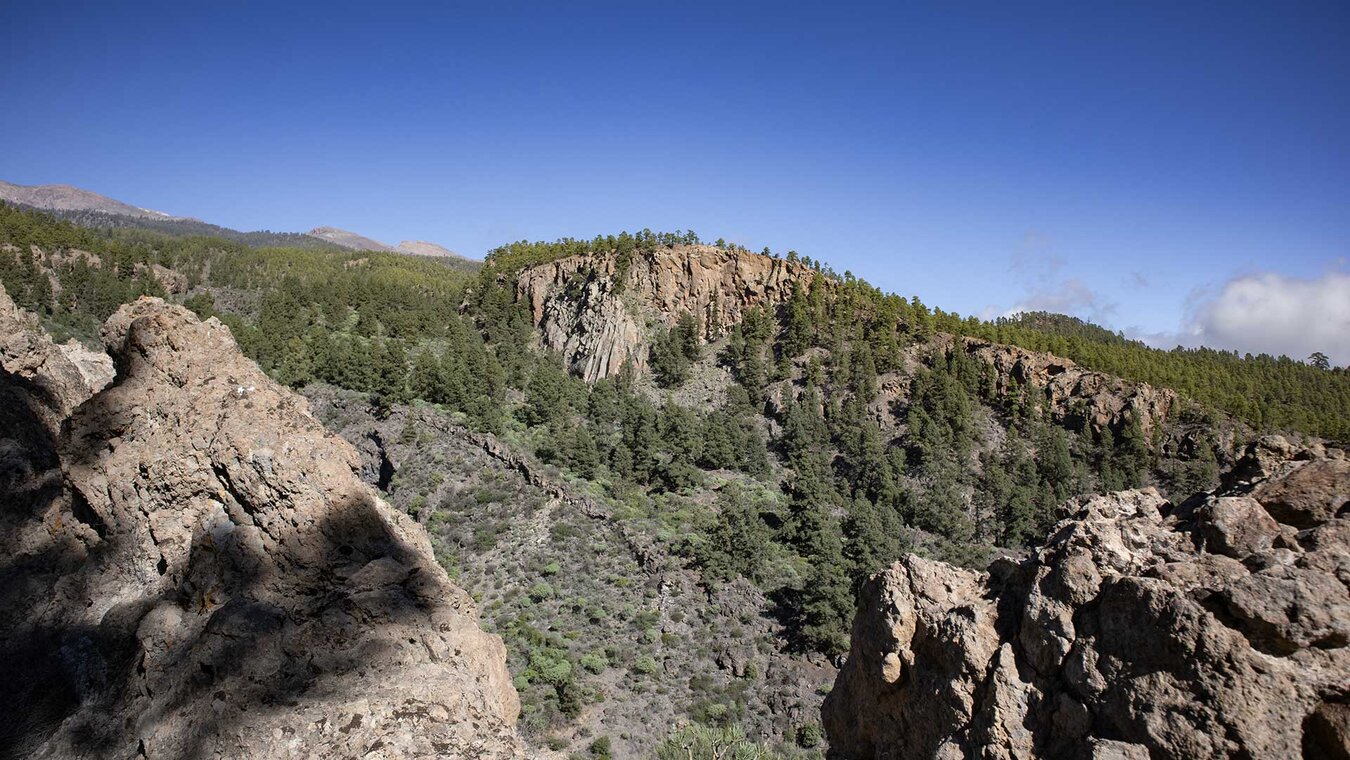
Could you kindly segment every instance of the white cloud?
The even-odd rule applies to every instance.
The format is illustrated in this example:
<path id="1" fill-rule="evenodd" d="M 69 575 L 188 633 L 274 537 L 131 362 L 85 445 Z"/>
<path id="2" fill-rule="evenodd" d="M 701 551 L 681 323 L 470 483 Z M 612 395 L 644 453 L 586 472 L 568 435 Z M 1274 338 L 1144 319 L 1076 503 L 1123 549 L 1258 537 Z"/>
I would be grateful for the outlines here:
<path id="1" fill-rule="evenodd" d="M 1134 336 L 1161 348 L 1169 348 L 1178 344 L 1192 347 L 1201 345 L 1255 354 L 1285 355 L 1302 361 L 1315 351 L 1324 352 L 1335 365 L 1350 366 L 1350 273 L 1331 271 L 1315 279 L 1296 278 L 1274 273 L 1249 274 L 1230 279 L 1216 292 L 1195 293 L 1188 306 L 1189 315 L 1185 326 L 1180 333 L 1139 334 Z"/>
<path id="2" fill-rule="evenodd" d="M 1096 322 L 1104 322 L 1116 311 L 1116 305 L 1093 289 L 1082 279 L 1062 276 L 1066 262 L 1055 250 L 1054 239 L 1038 230 L 1028 230 L 1024 235 L 1021 244 L 1012 254 L 1008 271 L 1023 284 L 1024 294 L 1015 305 L 1000 312 L 991 308 L 984 310 L 991 316 L 1001 315 L 1007 317 L 1030 311 L 1044 311 L 1073 315 Z"/>
<path id="3" fill-rule="evenodd" d="M 1022 300 L 1005 312 L 1003 316 L 1013 316 L 1019 313 L 1031 311 L 1043 311 L 1074 315 L 1098 322 L 1106 320 L 1116 309 L 1115 304 L 1106 299 L 1077 277 L 1064 280 L 1049 282 L 1037 286 L 1024 296 Z"/>

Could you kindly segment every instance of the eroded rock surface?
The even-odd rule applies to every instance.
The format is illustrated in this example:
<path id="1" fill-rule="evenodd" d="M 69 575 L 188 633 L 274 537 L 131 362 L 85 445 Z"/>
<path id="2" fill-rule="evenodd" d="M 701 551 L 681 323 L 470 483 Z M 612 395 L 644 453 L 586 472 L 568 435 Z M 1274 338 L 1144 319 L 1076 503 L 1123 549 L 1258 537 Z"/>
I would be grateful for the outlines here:
<path id="1" fill-rule="evenodd" d="M 561 352 L 573 371 L 588 382 L 617 375 L 625 362 L 640 372 L 647 362 L 646 329 L 649 321 L 670 326 L 681 314 L 690 313 L 698 322 L 704 340 L 715 340 L 753 308 L 774 306 L 789 298 L 794 283 L 808 284 L 816 273 L 804 264 L 742 251 L 730 251 L 710 246 L 679 246 L 635 253 L 623 272 L 616 257 L 590 255 L 569 257 L 524 270 L 517 279 L 517 299 L 527 302 L 545 348 Z"/>
<path id="2" fill-rule="evenodd" d="M 275 384 L 239 353 L 227 327 L 153 298 L 123 307 L 104 327 L 104 342 L 118 369 L 115 384 L 93 396 L 78 369 L 24 325 L 27 352 L 7 329 L 0 386 L 13 398 L 35 398 L 34 426 L 45 429 L 56 455 L 2 481 L 4 565 L 0 570 L 0 690 L 0 755 L 19 757 L 516 757 L 524 751 L 513 729 L 519 709 L 498 637 L 480 631 L 473 602 L 436 564 L 423 529 L 384 503 L 354 475 L 358 459 L 349 444 L 323 431 L 302 398 Z"/>
<path id="3" fill-rule="evenodd" d="M 1350 477 L 1344 451 L 1295 447 L 1273 436 L 1254 444 L 1221 488 L 1173 506 L 1151 489 L 1082 498 L 1069 502 L 1046 544 L 1020 564 L 1005 559 L 981 574 L 910 556 L 867 582 L 854 628 L 851 653 L 822 711 L 833 751 L 854 758 L 1205 757 L 1331 757 L 1348 742 L 1346 713 L 1350 695 Z"/>

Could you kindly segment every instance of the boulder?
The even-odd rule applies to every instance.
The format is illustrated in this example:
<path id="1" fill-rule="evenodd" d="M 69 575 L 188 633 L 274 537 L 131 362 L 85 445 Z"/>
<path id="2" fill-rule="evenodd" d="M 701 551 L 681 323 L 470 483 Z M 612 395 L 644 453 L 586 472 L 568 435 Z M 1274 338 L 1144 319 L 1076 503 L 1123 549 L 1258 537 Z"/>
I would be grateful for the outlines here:
<path id="1" fill-rule="evenodd" d="M 103 339 L 117 369 L 117 382 L 74 406 L 80 372 L 56 359 L 36 361 L 48 344 L 30 334 L 30 362 L 6 362 L 3 388 L 51 387 L 60 401 L 34 415 L 68 412 L 53 437 L 57 460 L 41 475 L 55 485 L 23 513 L 5 512 L 0 682 L 7 695 L 0 713 L 0 747 L 24 757 L 519 757 L 524 751 L 513 727 L 519 710 L 499 637 L 481 631 L 473 601 L 447 578 L 420 526 L 390 507 L 357 478 L 358 459 L 350 445 L 323 430 L 303 399 L 273 382 L 240 353 L 227 327 L 154 298 L 123 306 L 104 327 Z M 31 367 L 30 381 L 10 369 Z"/>
<path id="2" fill-rule="evenodd" d="M 981 574 L 910 556 L 869 580 L 862 589 L 849 657 L 822 712 L 832 749 L 849 758 L 983 757 L 987 758 L 1306 757 L 1344 757 L 1350 660 L 1350 527 L 1341 507 L 1349 479 L 1337 449 L 1263 441 L 1247 449 L 1239 476 L 1177 508 L 1149 489 L 1070 500 L 1046 542 L 1023 561 L 1002 560 Z M 1271 515 L 1297 520 L 1302 531 L 1278 525 Z"/>

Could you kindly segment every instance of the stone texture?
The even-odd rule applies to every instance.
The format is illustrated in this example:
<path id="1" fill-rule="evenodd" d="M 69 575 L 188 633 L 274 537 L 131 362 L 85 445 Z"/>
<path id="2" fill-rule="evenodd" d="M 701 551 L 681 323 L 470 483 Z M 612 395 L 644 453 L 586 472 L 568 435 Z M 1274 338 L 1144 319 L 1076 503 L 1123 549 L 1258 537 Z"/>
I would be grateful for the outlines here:
<path id="1" fill-rule="evenodd" d="M 595 255 L 574 256 L 526 269 L 519 274 L 516 286 L 517 300 L 527 303 L 545 348 L 561 352 L 573 371 L 588 382 L 617 375 L 626 362 L 639 372 L 645 368 L 647 360 L 646 326 L 651 322 L 669 326 L 684 312 L 697 318 L 704 340 L 713 340 L 742 319 L 746 311 L 758 307 L 773 307 L 789 298 L 794 283 L 808 284 L 816 273 L 804 264 L 742 251 L 730 251 L 710 246 L 679 246 L 635 253 L 625 272 L 620 272 L 615 257 Z"/>
<path id="2" fill-rule="evenodd" d="M 519 708 L 499 638 L 479 630 L 474 604 L 438 567 L 422 528 L 384 503 L 354 475 L 358 460 L 350 445 L 324 431 L 301 398 L 274 383 L 239 353 L 227 327 L 153 298 L 122 307 L 104 327 L 104 341 L 117 367 L 117 382 L 79 404 L 54 437 L 58 470 L 44 470 L 45 499 L 5 500 L 0 672 L 7 698 L 0 712 L 0 748 L 25 757 L 516 757 L 523 752 L 513 727 Z M 33 368 L 38 387 L 67 388 L 80 373 L 50 359 Z M 4 387 L 25 388 L 15 371 L 35 364 L 5 361 Z M 45 349 L 40 338 L 30 337 L 35 356 Z"/>
<path id="3" fill-rule="evenodd" d="M 1221 497 L 1210 499 L 1197 512 L 1197 527 L 1209 551 L 1240 559 L 1271 548 L 1275 540 L 1280 534 L 1279 526 L 1257 499 L 1243 497 Z"/>
<path id="4" fill-rule="evenodd" d="M 1346 738 L 1345 706 L 1350 700 L 1350 533 L 1337 502 L 1347 485 L 1343 452 L 1323 446 L 1297 447 L 1281 439 L 1255 443 L 1220 489 L 1174 506 L 1150 489 L 1069 501 L 1046 543 L 1023 561 L 1002 560 L 980 574 L 910 556 L 865 584 L 848 659 L 822 712 L 833 751 L 854 758 L 998 757 L 1332 757 Z M 1297 523 L 1276 525 L 1271 514 Z"/>

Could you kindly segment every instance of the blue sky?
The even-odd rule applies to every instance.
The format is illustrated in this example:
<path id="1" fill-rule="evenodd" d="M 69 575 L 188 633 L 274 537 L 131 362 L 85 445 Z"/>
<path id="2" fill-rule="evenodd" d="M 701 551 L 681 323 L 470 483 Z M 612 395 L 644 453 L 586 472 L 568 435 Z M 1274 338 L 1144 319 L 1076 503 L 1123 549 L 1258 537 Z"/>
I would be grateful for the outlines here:
<path id="1" fill-rule="evenodd" d="M 643 228 L 690 228 L 758 248 L 796 249 L 890 289 L 960 313 L 996 315 L 1021 306 L 1067 311 L 1162 342 L 1200 342 L 1303 356 L 1311 345 L 1350 363 L 1350 239 L 1350 3 L 962 3 L 906 4 L 616 3 L 66 3 L 0 3 L 0 179 L 26 184 L 66 182 L 145 206 L 236 227 L 297 230 L 330 223 L 385 240 L 430 239 L 478 257 L 500 242 Z"/>

